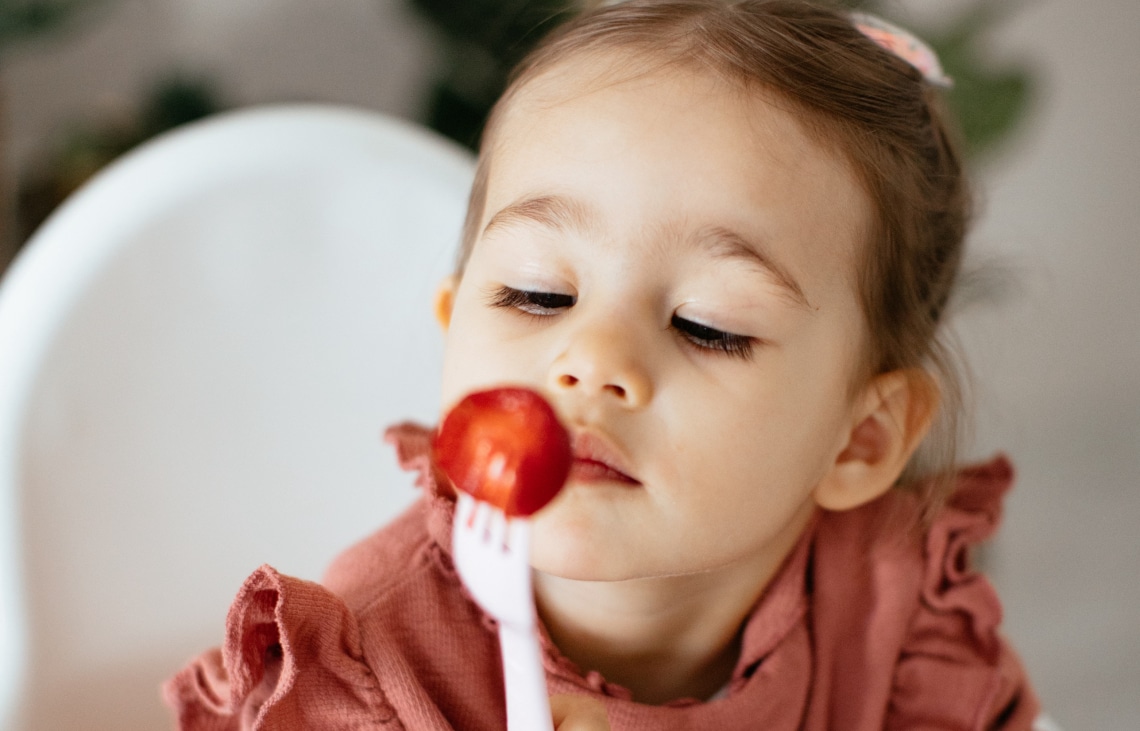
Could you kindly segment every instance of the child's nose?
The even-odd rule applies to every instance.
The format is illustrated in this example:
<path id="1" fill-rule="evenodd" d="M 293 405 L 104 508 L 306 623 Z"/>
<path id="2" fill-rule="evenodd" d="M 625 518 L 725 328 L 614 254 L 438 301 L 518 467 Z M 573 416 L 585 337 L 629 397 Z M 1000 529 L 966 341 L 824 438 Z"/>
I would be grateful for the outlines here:
<path id="1" fill-rule="evenodd" d="M 556 392 L 577 392 L 584 396 L 605 396 L 615 399 L 627 408 L 638 408 L 647 404 L 652 397 L 653 385 L 646 367 L 646 352 L 641 352 L 628 333 L 619 332 L 616 328 L 601 327 L 582 331 L 576 334 L 563 352 L 554 362 L 550 372 L 550 389 Z"/>

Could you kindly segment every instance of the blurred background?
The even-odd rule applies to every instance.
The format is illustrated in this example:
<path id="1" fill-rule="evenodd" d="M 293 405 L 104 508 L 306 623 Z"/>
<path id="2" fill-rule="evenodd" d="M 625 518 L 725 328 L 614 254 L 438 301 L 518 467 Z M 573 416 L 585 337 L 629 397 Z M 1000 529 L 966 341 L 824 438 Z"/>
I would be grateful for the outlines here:
<path id="1" fill-rule="evenodd" d="M 958 329 L 974 373 L 977 428 L 971 455 L 1007 451 L 1021 470 L 1001 536 L 983 557 L 1006 602 L 1006 630 L 1022 653 L 1050 712 L 1067 729 L 1135 729 L 1140 715 L 1140 395 L 1140 98 L 1135 90 L 1140 64 L 1140 4 L 1134 0 L 884 0 L 846 3 L 868 7 L 919 32 L 937 46 L 956 85 L 949 98 L 966 132 L 981 203 L 971 256 L 985 283 L 959 314 Z M 0 0 L 0 269 L 58 203 L 107 162 L 157 133 L 225 109 L 280 102 L 315 101 L 359 106 L 421 122 L 471 146 L 511 63 L 545 31 L 567 17 L 568 2 L 505 0 Z"/>

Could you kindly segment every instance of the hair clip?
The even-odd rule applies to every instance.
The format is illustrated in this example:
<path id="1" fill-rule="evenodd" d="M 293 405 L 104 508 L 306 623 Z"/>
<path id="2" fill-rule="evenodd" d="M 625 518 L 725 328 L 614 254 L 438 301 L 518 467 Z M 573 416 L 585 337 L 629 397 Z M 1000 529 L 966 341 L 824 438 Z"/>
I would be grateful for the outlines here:
<path id="1" fill-rule="evenodd" d="M 849 16 L 855 28 L 878 45 L 906 62 L 920 72 L 928 83 L 948 89 L 953 86 L 953 80 L 944 73 L 937 55 L 930 46 L 913 34 L 874 15 L 861 12 L 851 12 Z"/>

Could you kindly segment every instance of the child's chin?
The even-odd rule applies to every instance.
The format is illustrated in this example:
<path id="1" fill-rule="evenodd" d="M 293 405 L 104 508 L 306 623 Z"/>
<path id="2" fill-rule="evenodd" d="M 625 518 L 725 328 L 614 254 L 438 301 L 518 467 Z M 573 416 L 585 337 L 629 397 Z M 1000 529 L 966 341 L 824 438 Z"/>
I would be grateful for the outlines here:
<path id="1" fill-rule="evenodd" d="M 532 532 L 531 565 L 537 571 L 568 580 L 589 581 L 617 581 L 636 577 L 632 569 L 629 552 L 613 545 L 596 531 L 585 530 L 578 526 L 553 519 L 536 523 Z"/>

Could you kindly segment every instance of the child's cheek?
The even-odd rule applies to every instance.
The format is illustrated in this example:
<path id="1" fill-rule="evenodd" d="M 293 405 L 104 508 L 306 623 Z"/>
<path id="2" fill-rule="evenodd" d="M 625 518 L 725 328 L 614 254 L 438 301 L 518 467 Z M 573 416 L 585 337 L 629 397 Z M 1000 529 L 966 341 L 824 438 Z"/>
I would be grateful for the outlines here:
<path id="1" fill-rule="evenodd" d="M 523 360 L 502 331 L 503 325 L 485 308 L 470 309 L 460 299 L 453 314 L 450 327 L 445 337 L 441 395 L 444 408 L 449 408 L 465 395 L 475 390 L 508 383 L 524 385 L 527 381 L 519 366 Z"/>

